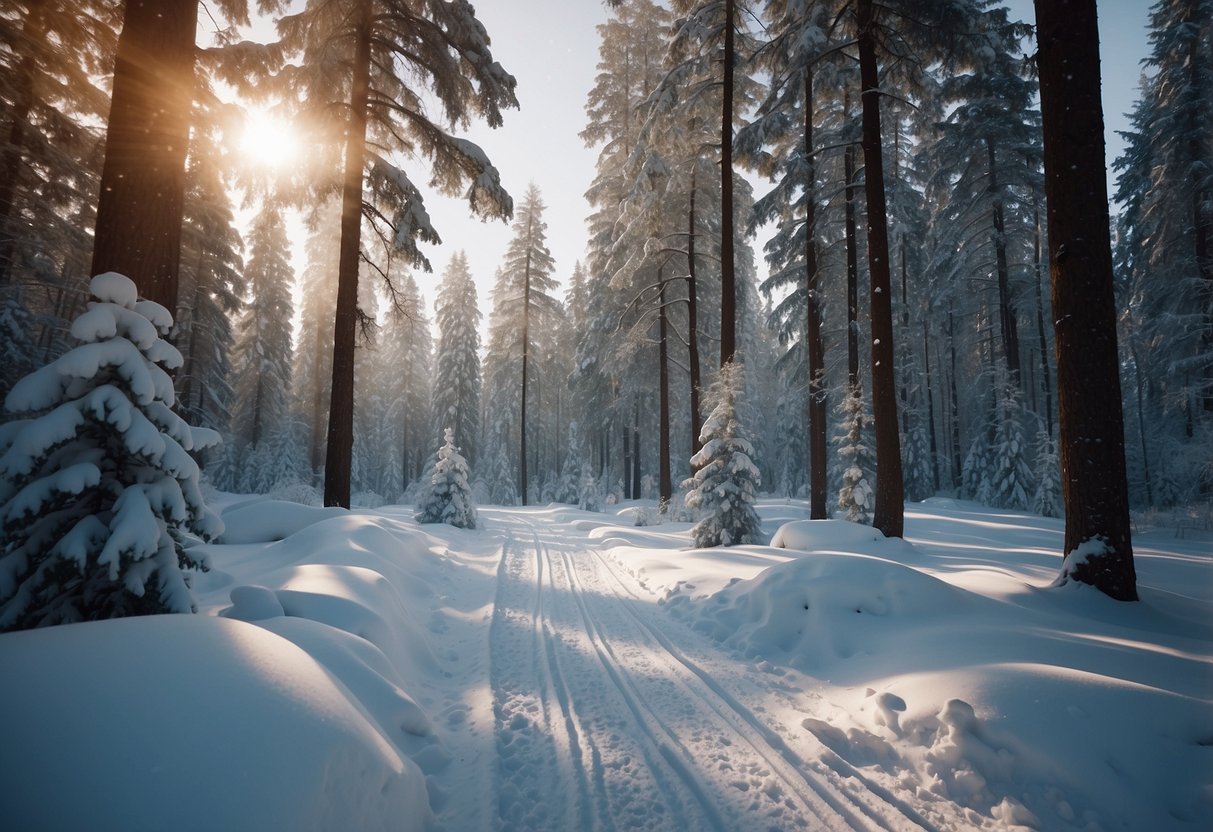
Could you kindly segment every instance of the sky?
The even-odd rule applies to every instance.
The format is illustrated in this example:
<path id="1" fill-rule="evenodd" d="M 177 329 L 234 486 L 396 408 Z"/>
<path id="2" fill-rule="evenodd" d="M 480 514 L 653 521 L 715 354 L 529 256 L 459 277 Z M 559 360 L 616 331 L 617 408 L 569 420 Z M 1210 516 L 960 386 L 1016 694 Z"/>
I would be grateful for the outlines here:
<path id="1" fill-rule="evenodd" d="M 519 201 L 531 181 L 539 187 L 546 205 L 547 242 L 555 260 L 555 278 L 566 282 L 577 261 L 585 258 L 585 219 L 590 209 L 583 196 L 593 177 L 598 148 L 587 148 L 578 135 L 585 126 L 584 104 L 595 79 L 599 40 L 596 27 L 609 17 L 602 0 L 480 0 L 475 10 L 491 36 L 494 58 L 516 77 L 520 109 L 504 111 L 503 126 L 495 130 L 475 121 L 464 136 L 481 145 L 498 169 L 506 189 Z M 1099 4 L 1104 103 L 1108 165 L 1125 147 L 1116 131 L 1128 129 L 1127 117 L 1137 96 L 1142 59 L 1147 55 L 1146 23 L 1150 4 L 1143 0 L 1101 0 Z M 512 233 L 510 227 L 501 221 L 483 222 L 471 216 L 465 202 L 424 189 L 427 207 L 444 245 L 426 250 L 436 273 L 415 276 L 431 311 L 439 278 L 454 252 L 464 249 L 479 290 L 480 309 L 487 327 L 494 276 Z M 1035 21 L 1032 0 L 1008 0 L 1012 15 L 1029 22 Z M 304 266 L 300 250 L 293 257 L 298 271 Z M 756 194 L 761 195 L 764 186 L 756 181 Z M 764 239 L 752 241 L 760 252 Z M 1110 173 L 1109 192 L 1115 187 Z M 268 29 L 256 34 L 268 38 Z"/>

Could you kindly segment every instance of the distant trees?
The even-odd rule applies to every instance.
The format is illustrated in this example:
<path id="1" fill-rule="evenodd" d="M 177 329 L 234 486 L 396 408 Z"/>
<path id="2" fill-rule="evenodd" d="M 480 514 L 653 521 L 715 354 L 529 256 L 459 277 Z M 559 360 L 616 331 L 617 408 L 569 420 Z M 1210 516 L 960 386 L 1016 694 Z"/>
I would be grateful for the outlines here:
<path id="1" fill-rule="evenodd" d="M 477 291 L 464 252 L 459 250 L 452 257 L 440 283 L 435 304 L 437 337 L 433 395 L 433 419 L 437 430 L 450 426 L 460 438 L 462 454 L 471 466 L 477 462 L 480 446 L 477 440 L 480 430 L 481 369 L 479 324 L 482 316 L 478 303 Z"/>

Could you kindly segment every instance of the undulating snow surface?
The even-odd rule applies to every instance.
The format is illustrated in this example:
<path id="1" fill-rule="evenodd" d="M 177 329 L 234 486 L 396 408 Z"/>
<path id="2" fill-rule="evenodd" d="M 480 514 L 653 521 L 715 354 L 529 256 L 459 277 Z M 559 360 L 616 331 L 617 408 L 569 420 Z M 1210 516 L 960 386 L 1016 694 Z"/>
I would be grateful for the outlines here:
<path id="1" fill-rule="evenodd" d="M 1141 603 L 1121 605 L 1084 586 L 1049 587 L 1060 565 L 1061 523 L 939 499 L 909 508 L 904 542 L 844 521 L 807 521 L 803 502 L 760 501 L 759 511 L 772 544 L 688 551 L 689 523 L 634 527 L 635 504 L 604 515 L 565 507 L 481 510 L 482 530 L 413 524 L 410 506 L 351 512 L 229 496 L 224 516 L 229 542 L 199 547 L 213 567 L 195 583 L 201 614 L 124 619 L 0 635 L 0 827 L 17 829 L 177 830 L 360 829 L 1008 829 L 1203 830 L 1213 815 L 1213 540 L 1209 534 L 1140 529 L 1135 539 Z"/>

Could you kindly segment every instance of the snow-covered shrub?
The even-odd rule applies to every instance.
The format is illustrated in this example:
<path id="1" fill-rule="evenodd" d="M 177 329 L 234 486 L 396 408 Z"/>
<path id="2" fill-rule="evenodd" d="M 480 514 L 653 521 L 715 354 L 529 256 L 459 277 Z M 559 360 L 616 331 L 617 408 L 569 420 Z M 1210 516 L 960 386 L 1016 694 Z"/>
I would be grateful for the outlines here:
<path id="1" fill-rule="evenodd" d="M 874 491 L 865 472 L 871 469 L 871 452 L 864 438 L 867 420 L 861 391 L 857 385 L 851 387 L 843 402 L 843 414 L 842 433 L 834 439 L 838 447 L 837 455 L 842 468 L 842 484 L 839 491 L 838 504 L 842 517 L 852 522 L 871 524 L 874 505 Z"/>
<path id="2" fill-rule="evenodd" d="M 763 539 L 760 521 L 753 502 L 762 477 L 751 459 L 754 451 L 738 413 L 740 397 L 744 390 L 744 378 L 741 365 L 731 362 L 722 368 L 705 398 L 713 408 L 700 433 L 701 450 L 690 461 L 696 473 L 682 484 L 687 491 L 685 505 L 701 510 L 701 519 L 691 530 L 693 543 L 697 548 L 757 543 Z"/>
<path id="3" fill-rule="evenodd" d="M 215 432 L 192 427 L 171 410 L 176 397 L 167 370 L 182 366 L 178 350 L 160 337 L 172 330 L 172 314 L 156 303 L 137 300 L 136 284 L 120 274 L 106 273 L 92 278 L 90 288 L 95 299 L 71 327 L 71 335 L 82 343 L 58 359 L 17 382 L 4 403 L 10 413 L 31 415 L 0 427 L 0 630 L 142 614 L 195 611 L 189 571 L 207 568 L 203 560 L 184 547 L 189 534 L 210 541 L 223 531 L 222 521 L 205 506 L 199 484 L 199 468 L 187 451 L 219 440 Z"/>
<path id="4" fill-rule="evenodd" d="M 468 464 L 455 447 L 453 428 L 444 429 L 444 445 L 437 451 L 437 460 L 431 469 L 427 484 L 417 497 L 415 520 L 420 523 L 445 523 L 459 528 L 474 529 L 479 524 L 469 480 Z"/>
<path id="5" fill-rule="evenodd" d="M 593 474 L 591 465 L 587 463 L 582 463 L 581 474 L 578 490 L 578 506 L 581 510 L 598 512 L 602 510 L 602 496 L 598 481 Z"/>

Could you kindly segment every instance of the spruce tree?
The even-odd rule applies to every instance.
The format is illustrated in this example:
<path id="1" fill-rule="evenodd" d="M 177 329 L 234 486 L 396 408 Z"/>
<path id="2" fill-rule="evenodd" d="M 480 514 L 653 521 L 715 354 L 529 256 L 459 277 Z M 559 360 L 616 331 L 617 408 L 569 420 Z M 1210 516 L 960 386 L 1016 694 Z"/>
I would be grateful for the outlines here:
<path id="1" fill-rule="evenodd" d="M 172 315 L 158 303 L 138 300 L 134 281 L 112 272 L 93 277 L 89 287 L 95 299 L 71 327 L 81 345 L 17 383 L 4 402 L 8 412 L 29 415 L 0 427 L 0 629 L 6 630 L 141 614 L 194 611 L 190 572 L 206 568 L 205 560 L 184 546 L 190 535 L 210 540 L 222 532 L 222 522 L 205 507 L 199 486 L 199 469 L 188 452 L 218 438 L 212 431 L 193 429 L 172 410 L 175 399 L 169 372 L 181 365 L 181 354 L 163 338 L 173 329 Z"/>
<path id="2" fill-rule="evenodd" d="M 467 462 L 455 446 L 453 429 L 447 427 L 444 432 L 444 444 L 437 453 L 437 460 L 430 470 L 416 500 L 416 520 L 420 523 L 445 523 L 459 528 L 474 529 L 479 524 L 469 481 L 469 471 Z"/>
<path id="3" fill-rule="evenodd" d="M 451 425 L 462 444 L 462 453 L 471 465 L 476 464 L 479 452 L 481 375 L 479 326 L 482 316 L 478 303 L 477 289 L 469 269 L 465 252 L 459 251 L 453 255 L 439 286 L 435 305 L 437 338 L 433 387 L 433 419 L 439 430 Z"/>
<path id="4" fill-rule="evenodd" d="M 861 390 L 852 384 L 842 402 L 843 420 L 840 426 L 842 433 L 835 439 L 842 480 L 838 498 L 838 506 L 847 520 L 858 523 L 871 524 L 875 500 L 874 491 L 867 472 L 871 470 L 872 460 L 866 437 L 868 422 Z"/>
<path id="5" fill-rule="evenodd" d="M 682 484 L 687 491 L 685 504 L 699 510 L 701 519 L 691 530 L 693 545 L 698 548 L 766 542 L 754 503 L 761 476 L 753 461 L 754 448 L 747 436 L 740 411 L 744 387 L 743 366 L 731 361 L 721 369 L 707 396 L 707 401 L 714 407 L 699 434 L 703 449 L 690 461 L 696 473 Z"/>

